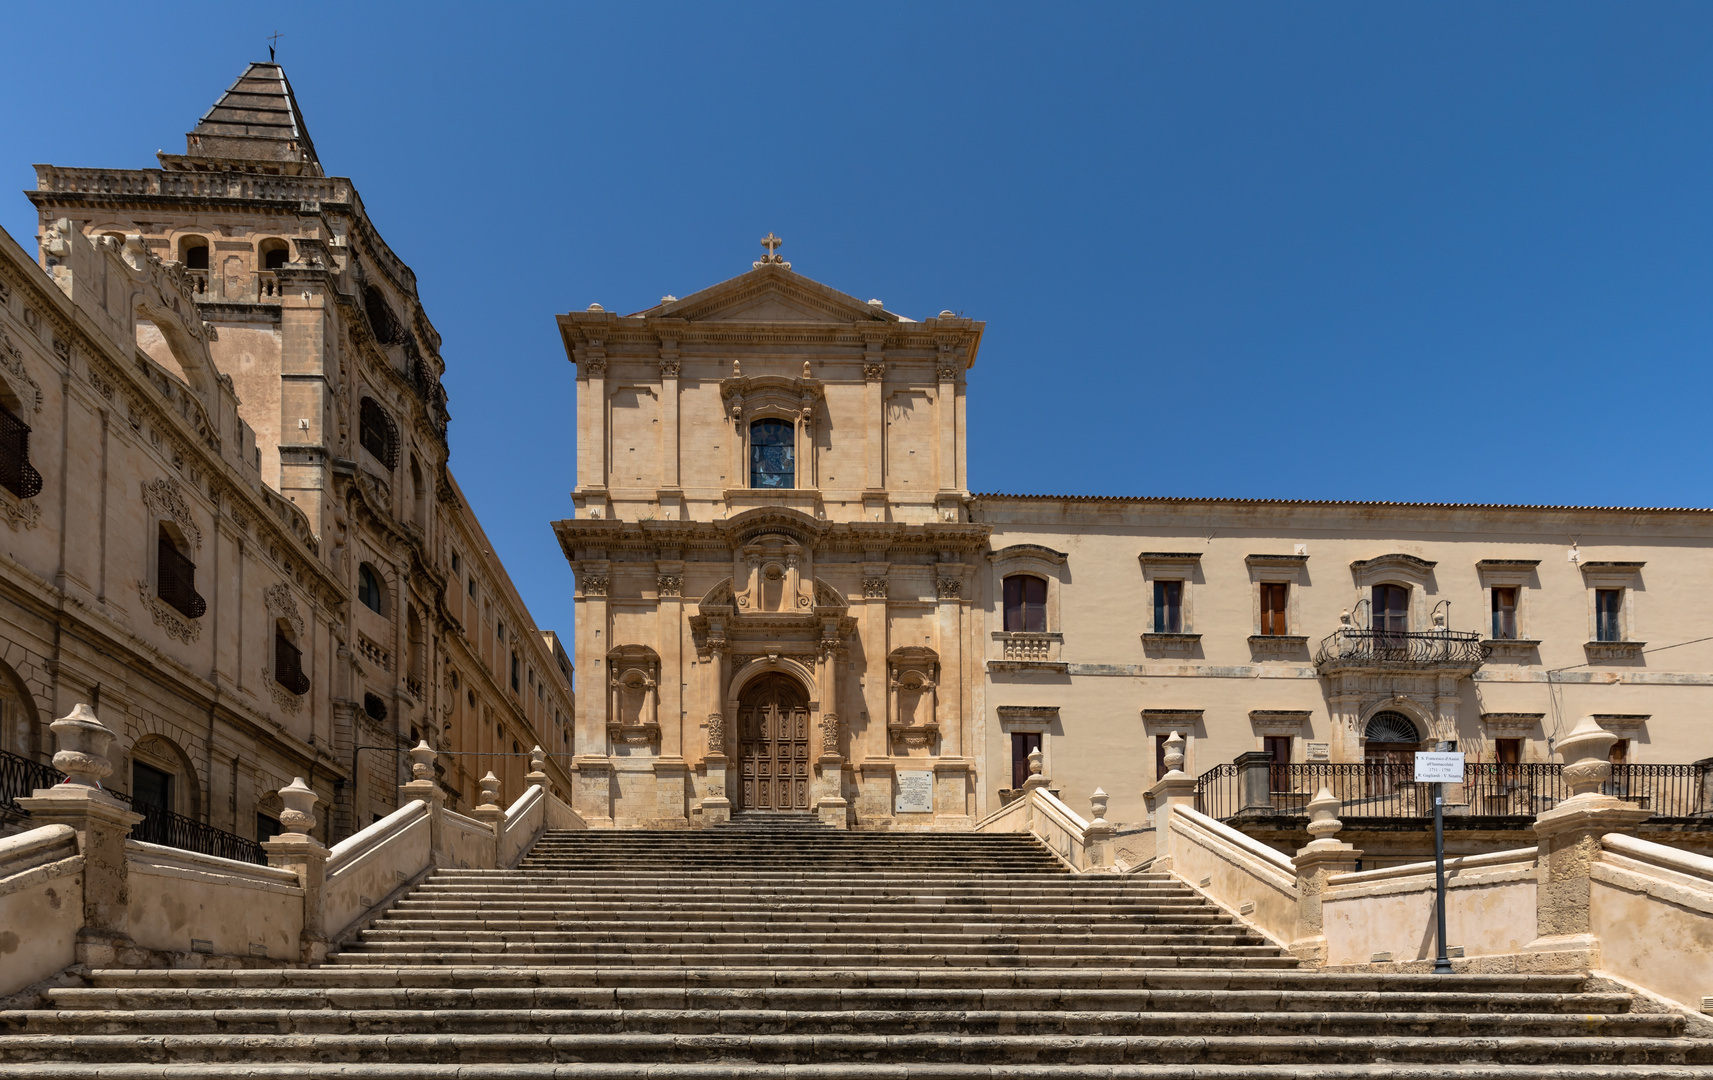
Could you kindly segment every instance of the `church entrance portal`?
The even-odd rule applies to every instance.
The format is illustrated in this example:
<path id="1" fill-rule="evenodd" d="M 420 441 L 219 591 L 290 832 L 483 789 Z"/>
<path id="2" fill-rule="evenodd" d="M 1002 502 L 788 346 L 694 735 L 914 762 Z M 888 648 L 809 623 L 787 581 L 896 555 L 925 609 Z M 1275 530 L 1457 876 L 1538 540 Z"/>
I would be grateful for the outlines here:
<path id="1" fill-rule="evenodd" d="M 740 774 L 740 809 L 756 811 L 808 811 L 810 807 L 810 720 L 805 693 L 795 681 L 784 675 L 769 674 L 746 686 L 739 704 L 738 727 Z"/>

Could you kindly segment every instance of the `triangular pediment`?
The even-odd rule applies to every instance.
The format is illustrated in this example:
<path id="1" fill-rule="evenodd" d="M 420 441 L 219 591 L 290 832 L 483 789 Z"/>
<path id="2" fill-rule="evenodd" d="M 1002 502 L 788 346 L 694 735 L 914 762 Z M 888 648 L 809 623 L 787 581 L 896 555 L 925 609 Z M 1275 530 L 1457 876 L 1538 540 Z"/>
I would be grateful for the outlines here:
<path id="1" fill-rule="evenodd" d="M 773 322 L 804 323 L 901 322 L 899 316 L 775 264 L 767 264 L 681 299 L 674 299 L 640 312 L 638 316 L 682 319 L 689 322 Z"/>

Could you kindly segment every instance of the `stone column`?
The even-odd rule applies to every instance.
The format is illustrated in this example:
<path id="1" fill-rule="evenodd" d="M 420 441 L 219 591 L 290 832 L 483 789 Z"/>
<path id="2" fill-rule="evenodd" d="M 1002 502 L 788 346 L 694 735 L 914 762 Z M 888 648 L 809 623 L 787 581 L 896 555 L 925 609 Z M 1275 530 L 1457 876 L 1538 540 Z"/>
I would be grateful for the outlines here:
<path id="1" fill-rule="evenodd" d="M 64 824 L 75 830 L 78 849 L 84 860 L 83 925 L 77 934 L 76 962 L 92 967 L 113 967 L 125 962 L 121 957 L 135 946 L 128 932 L 128 885 L 126 843 L 131 827 L 144 817 L 99 787 L 99 781 L 114 771 L 106 753 L 115 733 L 104 727 L 87 704 L 77 703 L 69 714 L 50 724 L 58 748 L 53 758 L 54 766 L 69 776 L 65 782 L 50 788 L 35 790 L 31 797 L 15 800 L 37 826 Z"/>
<path id="2" fill-rule="evenodd" d="M 1310 819 L 1307 829 L 1313 839 L 1294 855 L 1298 908 L 1296 937 L 1288 947 L 1304 966 L 1319 967 L 1326 963 L 1327 947 L 1322 914 L 1322 898 L 1328 878 L 1334 874 L 1354 871 L 1362 851 L 1334 838 L 1343 825 L 1336 817 L 1341 805 L 1324 784 L 1308 805 Z"/>
<path id="3" fill-rule="evenodd" d="M 1156 854 L 1152 869 L 1159 871 L 1170 871 L 1173 859 L 1173 846 L 1171 828 L 1172 817 L 1177 810 L 1186 807 L 1193 808 L 1195 780 L 1183 771 L 1185 740 L 1179 732 L 1173 731 L 1167 739 L 1164 761 L 1168 772 L 1149 789 L 1156 803 Z"/>
<path id="4" fill-rule="evenodd" d="M 310 835 L 316 824 L 314 809 L 317 797 L 300 776 L 278 792 L 284 805 L 279 820 L 284 832 L 262 843 L 270 866 L 295 872 L 303 892 L 303 923 L 300 938 L 300 961 L 307 964 L 319 964 L 325 960 L 328 945 L 325 922 L 325 903 L 326 863 L 330 850 Z"/>
<path id="5" fill-rule="evenodd" d="M 1617 736 L 1599 726 L 1592 716 L 1585 716 L 1557 747 L 1564 758 L 1563 778 L 1573 795 L 1537 817 L 1534 829 L 1537 836 L 1537 937 L 1524 951 L 1542 955 L 1542 967 L 1583 971 L 1600 965 L 1600 943 L 1592 932 L 1590 917 L 1591 894 L 1590 871 L 1601 855 L 1601 836 L 1611 832 L 1629 833 L 1652 813 L 1602 792 L 1612 770 L 1607 755 Z"/>
<path id="6" fill-rule="evenodd" d="M 701 801 L 704 825 L 729 821 L 731 816 L 731 802 L 728 796 L 727 717 L 724 708 L 725 673 L 724 668 L 726 656 L 725 641 L 710 641 L 707 669 L 707 700 L 712 707 L 708 715 L 705 794 Z"/>
<path id="7" fill-rule="evenodd" d="M 938 564 L 936 576 L 939 667 L 937 683 L 937 705 L 948 706 L 949 716 L 935 715 L 940 728 L 939 757 L 956 759 L 963 757 L 966 696 L 962 660 L 964 642 L 963 623 L 965 575 L 966 564 L 944 562 Z"/>
<path id="8" fill-rule="evenodd" d="M 434 866 L 447 866 L 444 821 L 445 794 L 435 778 L 435 751 L 423 740 L 409 752 L 412 762 L 412 780 L 398 788 L 400 807 L 412 800 L 421 800 L 427 804 L 430 826 L 430 864 Z"/>
<path id="9" fill-rule="evenodd" d="M 839 747 L 840 723 L 837 711 L 837 679 L 836 674 L 838 647 L 836 625 L 824 629 L 816 664 L 817 691 L 821 705 L 818 736 L 819 752 L 816 761 L 816 813 L 822 822 L 837 829 L 848 829 L 848 802 L 842 794 L 843 765 L 844 759 Z"/>
<path id="10" fill-rule="evenodd" d="M 681 508 L 682 492 L 680 476 L 679 387 L 680 357 L 675 338 L 662 337 L 660 352 L 660 368 L 662 391 L 662 429 L 661 433 L 662 487 L 657 497 L 664 512 L 671 503 L 672 513 L 664 516 L 677 519 Z"/>
<path id="11" fill-rule="evenodd" d="M 883 390 L 885 373 L 884 333 L 865 334 L 865 352 L 863 364 L 866 464 L 865 511 L 870 518 L 874 509 L 884 508 L 886 500 L 884 465 L 885 425 Z"/>
<path id="12" fill-rule="evenodd" d="M 482 868 L 489 869 L 498 867 L 498 844 L 504 824 L 504 809 L 499 805 L 499 793 L 500 781 L 491 770 L 479 782 L 480 792 L 478 805 L 471 810 L 469 816 L 487 825 L 492 833 L 492 843 L 489 847 L 489 854 Z"/>

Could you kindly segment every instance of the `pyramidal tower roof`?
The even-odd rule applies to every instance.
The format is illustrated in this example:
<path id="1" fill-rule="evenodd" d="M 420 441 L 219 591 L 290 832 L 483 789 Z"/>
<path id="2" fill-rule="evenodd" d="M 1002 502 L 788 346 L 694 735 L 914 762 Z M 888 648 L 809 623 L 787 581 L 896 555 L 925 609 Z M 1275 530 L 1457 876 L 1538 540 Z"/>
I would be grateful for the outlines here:
<path id="1" fill-rule="evenodd" d="M 195 169 L 239 167 L 299 175 L 324 176 L 290 83 L 281 66 L 273 62 L 253 62 L 199 121 L 194 130 L 187 134 L 187 152 L 180 164 Z"/>

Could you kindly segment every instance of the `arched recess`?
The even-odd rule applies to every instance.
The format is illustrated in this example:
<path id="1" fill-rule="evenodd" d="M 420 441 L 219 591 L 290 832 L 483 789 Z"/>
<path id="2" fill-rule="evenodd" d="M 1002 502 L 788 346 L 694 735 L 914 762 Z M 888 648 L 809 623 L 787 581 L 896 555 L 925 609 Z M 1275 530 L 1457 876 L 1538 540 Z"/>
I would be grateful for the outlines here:
<path id="1" fill-rule="evenodd" d="M 1408 765 L 1425 737 L 1424 733 L 1433 729 L 1432 721 L 1414 703 L 1389 699 L 1373 707 L 1361 720 L 1364 762 L 1397 766 Z"/>
<path id="2" fill-rule="evenodd" d="M 732 673 L 726 696 L 731 704 L 735 706 L 750 683 L 765 675 L 775 673 L 787 675 L 799 684 L 811 710 L 818 709 L 819 703 L 816 699 L 816 679 L 813 670 L 800 660 L 785 655 L 771 655 L 752 659 Z"/>
<path id="3" fill-rule="evenodd" d="M 805 812 L 810 808 L 814 735 L 813 704 L 804 683 L 782 669 L 755 673 L 734 698 L 737 744 L 737 808 L 743 810 Z"/>
<path id="4" fill-rule="evenodd" d="M 164 774 L 168 779 L 164 809 L 188 817 L 197 817 L 202 804 L 200 779 L 192 759 L 176 742 L 164 735 L 156 733 L 144 735 L 131 747 L 125 785 L 134 799 L 147 801 L 146 791 L 150 789 L 151 774 Z"/>
<path id="5" fill-rule="evenodd" d="M 53 741 L 48 735 L 40 721 L 40 714 L 33 697 L 26 685 L 11 666 L 0 660 L 0 748 L 15 754 L 33 759 L 40 753 L 44 755 L 51 751 Z"/>
<path id="6" fill-rule="evenodd" d="M 169 275 L 160 258 L 149 251 L 139 233 L 126 236 L 122 257 L 134 277 L 132 308 L 137 318 L 152 323 L 181 369 L 188 384 L 206 408 L 213 408 L 212 396 L 219 372 L 210 357 L 205 330 L 191 294 L 180 279 L 176 281 Z"/>

